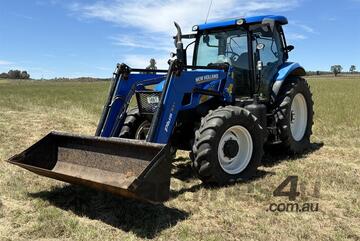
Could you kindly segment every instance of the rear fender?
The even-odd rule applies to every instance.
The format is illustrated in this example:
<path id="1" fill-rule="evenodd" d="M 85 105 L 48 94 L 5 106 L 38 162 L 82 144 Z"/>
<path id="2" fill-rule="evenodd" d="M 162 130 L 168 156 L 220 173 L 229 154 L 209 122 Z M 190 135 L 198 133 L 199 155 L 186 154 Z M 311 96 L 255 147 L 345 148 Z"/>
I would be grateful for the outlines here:
<path id="1" fill-rule="evenodd" d="M 275 79 L 274 83 L 272 87 L 273 96 L 277 96 L 280 90 L 282 85 L 286 82 L 287 77 L 292 76 L 305 76 L 306 74 L 305 70 L 301 65 L 297 63 L 287 62 L 280 66 L 280 68 L 274 79 Z"/>

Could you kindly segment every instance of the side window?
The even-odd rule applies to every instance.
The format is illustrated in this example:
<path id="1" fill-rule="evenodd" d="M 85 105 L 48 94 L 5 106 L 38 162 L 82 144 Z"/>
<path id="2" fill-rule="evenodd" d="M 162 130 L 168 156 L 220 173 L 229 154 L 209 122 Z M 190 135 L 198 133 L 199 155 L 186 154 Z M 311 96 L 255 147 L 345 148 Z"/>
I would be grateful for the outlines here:
<path id="1" fill-rule="evenodd" d="M 257 29 L 259 30 L 254 31 L 255 40 L 254 43 L 254 50 L 258 44 L 263 44 L 264 48 L 260 50 L 259 51 L 260 59 L 263 63 L 264 67 L 275 65 L 276 65 L 281 61 L 283 57 L 282 55 L 280 39 L 277 32 L 274 33 L 269 30 L 261 28 Z"/>
<path id="2" fill-rule="evenodd" d="M 247 37 L 246 33 L 241 35 L 236 35 L 230 36 L 227 40 L 227 51 L 226 49 L 227 54 L 226 54 L 228 58 L 230 58 L 232 65 L 235 67 L 243 69 L 249 69 L 248 62 L 248 52 Z"/>
<path id="3" fill-rule="evenodd" d="M 201 66 L 205 66 L 209 64 L 210 63 L 216 63 L 218 59 L 218 52 L 219 40 L 213 35 L 205 35 L 200 38 L 198 50 L 198 56 L 196 65 Z M 208 42 L 207 44 L 205 43 Z"/>
<path id="4" fill-rule="evenodd" d="M 234 80 L 234 87 L 233 92 L 238 96 L 250 96 L 251 84 L 250 80 L 251 78 L 251 66 L 249 66 L 249 62 L 248 43 L 248 36 L 247 32 L 243 31 L 243 32 L 234 33 L 227 38 L 227 47 L 226 49 L 227 57 L 230 61 L 228 62 L 234 67 L 233 70 L 232 77 Z"/>

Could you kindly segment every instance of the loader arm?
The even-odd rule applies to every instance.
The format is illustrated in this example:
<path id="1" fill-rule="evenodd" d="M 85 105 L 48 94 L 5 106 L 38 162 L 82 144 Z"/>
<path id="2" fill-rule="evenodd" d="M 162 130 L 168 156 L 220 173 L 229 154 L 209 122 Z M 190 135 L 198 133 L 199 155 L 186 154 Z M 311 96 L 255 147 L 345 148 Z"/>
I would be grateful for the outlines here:
<path id="1" fill-rule="evenodd" d="M 163 144 L 168 144 L 175 125 L 178 113 L 184 108 L 182 101 L 186 93 L 191 93 L 196 89 L 201 89 L 199 83 L 203 84 L 206 82 L 226 80 L 228 69 L 224 66 L 215 66 L 211 67 L 199 66 L 182 66 L 176 59 L 170 65 L 167 74 L 144 74 L 142 70 L 132 69 L 128 67 L 122 67 L 123 70 L 120 73 L 118 79 L 114 79 L 115 83 L 110 91 L 110 96 L 112 93 L 111 101 L 108 101 L 104 107 L 103 115 L 100 119 L 105 121 L 99 123 L 98 129 L 100 137 L 117 137 L 123 125 L 129 103 L 135 91 L 149 85 L 154 85 L 164 81 L 161 99 L 156 112 L 152 120 L 149 134 L 147 140 L 149 142 Z M 191 69 L 196 71 L 187 71 L 187 69 Z M 131 72 L 141 72 L 140 74 Z M 127 66 L 123 64 L 119 66 Z"/>
<path id="2" fill-rule="evenodd" d="M 126 116 L 126 110 L 134 93 L 136 89 L 142 86 L 158 84 L 166 78 L 166 75 L 163 74 L 169 71 L 163 70 L 154 70 L 158 73 L 155 74 L 151 73 L 144 73 L 150 70 L 138 69 L 132 69 L 128 66 L 124 64 L 119 64 L 115 72 L 109 92 L 108 99 L 104 107 L 102 115 L 100 119 L 96 133 L 96 136 L 107 137 L 117 137 L 120 131 Z M 131 74 L 131 72 L 141 72 L 138 74 Z M 152 69 L 151 72 L 155 72 Z"/>
<path id="3" fill-rule="evenodd" d="M 164 144 L 169 143 L 172 134 L 177 120 L 178 113 L 186 107 L 181 104 L 186 93 L 192 93 L 196 90 L 199 83 L 204 81 L 204 77 L 209 82 L 216 80 L 226 80 L 228 70 L 221 67 L 216 67 L 212 68 L 196 66 L 186 66 L 197 71 L 181 71 L 181 74 L 177 71 L 172 71 L 170 76 L 167 79 L 167 83 L 165 83 L 163 92 L 159 107 L 153 119 L 148 140 L 150 142 Z"/>

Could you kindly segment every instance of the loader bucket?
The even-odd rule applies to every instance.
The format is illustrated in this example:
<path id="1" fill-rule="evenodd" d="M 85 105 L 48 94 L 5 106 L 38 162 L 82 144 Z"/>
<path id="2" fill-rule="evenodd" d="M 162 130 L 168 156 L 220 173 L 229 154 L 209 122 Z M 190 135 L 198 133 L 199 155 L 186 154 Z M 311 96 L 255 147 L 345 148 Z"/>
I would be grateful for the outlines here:
<path id="1" fill-rule="evenodd" d="M 127 197 L 145 200 L 152 202 L 161 202 L 166 201 L 169 197 L 170 176 L 171 163 L 168 159 L 169 145 L 155 144 L 142 141 L 116 138 L 109 138 L 80 136 L 56 132 L 52 132 L 23 152 L 10 158 L 8 162 L 19 166 L 40 175 L 75 184 L 79 184 Z"/>

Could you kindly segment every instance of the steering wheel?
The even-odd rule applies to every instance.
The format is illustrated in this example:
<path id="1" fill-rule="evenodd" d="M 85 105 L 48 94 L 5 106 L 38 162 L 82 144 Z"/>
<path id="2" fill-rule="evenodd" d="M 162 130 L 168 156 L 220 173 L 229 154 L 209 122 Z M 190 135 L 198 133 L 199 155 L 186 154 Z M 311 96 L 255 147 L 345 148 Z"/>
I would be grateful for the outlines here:
<path id="1" fill-rule="evenodd" d="M 245 59 L 241 56 L 245 53 L 240 54 L 230 51 L 228 51 L 224 53 L 227 53 L 231 55 L 231 57 L 229 58 L 231 61 L 231 65 L 238 68 L 247 70 L 249 69 L 248 60 L 249 59 L 243 60 Z"/>
<path id="2" fill-rule="evenodd" d="M 234 52 L 230 51 L 226 51 L 225 54 L 225 55 L 227 54 L 231 54 L 230 60 L 234 63 L 235 63 L 240 59 L 240 55 Z"/>

